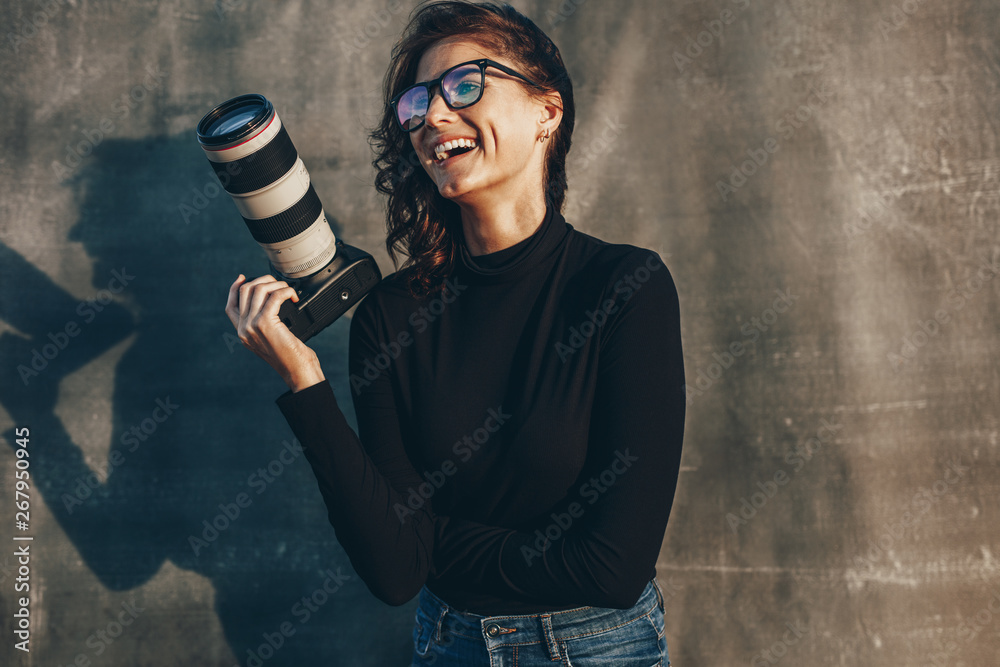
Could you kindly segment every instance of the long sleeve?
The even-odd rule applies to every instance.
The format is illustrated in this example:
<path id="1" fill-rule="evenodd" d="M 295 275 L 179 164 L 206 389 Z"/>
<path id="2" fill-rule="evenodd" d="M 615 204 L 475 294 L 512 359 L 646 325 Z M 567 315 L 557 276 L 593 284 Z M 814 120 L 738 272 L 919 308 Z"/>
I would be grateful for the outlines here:
<path id="1" fill-rule="evenodd" d="M 359 434 L 355 434 L 347 422 L 327 380 L 295 393 L 286 392 L 275 401 L 303 447 L 304 454 L 315 475 L 333 527 L 355 570 L 375 596 L 390 605 L 399 606 L 413 598 L 424 583 L 432 566 L 433 517 L 430 499 L 417 510 L 409 510 L 403 490 L 417 487 L 422 481 L 405 455 L 394 397 L 388 373 L 383 372 L 374 377 L 366 362 L 377 358 L 381 351 L 376 348 L 378 322 L 366 299 L 359 305 L 351 322 L 349 348 L 349 371 L 356 394 L 355 403 Z"/>
<path id="2" fill-rule="evenodd" d="M 533 529 L 510 530 L 457 518 L 435 517 L 434 557 L 436 578 L 453 586 L 472 580 L 485 592 L 559 605 L 587 605 L 622 608 L 634 605 L 655 567 L 678 479 L 685 414 L 684 377 L 677 292 L 667 268 L 661 263 L 646 282 L 617 302 L 621 305 L 603 327 L 589 446 L 598 448 L 606 469 L 591 479 L 583 479 Z"/>
<path id="3" fill-rule="evenodd" d="M 557 216 L 514 266 L 482 274 L 463 268 L 445 296 L 427 303 L 408 300 L 400 279 L 389 278 L 360 303 L 350 325 L 349 372 L 359 433 L 350 428 L 327 381 L 276 399 L 313 470 L 338 539 L 359 575 L 376 597 L 391 605 L 405 604 L 426 584 L 462 608 L 505 613 L 585 605 L 626 608 L 633 604 L 654 572 L 677 482 L 685 413 L 678 296 L 671 276 L 655 252 L 601 242 L 575 231 Z M 428 487 L 426 475 L 448 478 L 430 494 L 415 498 L 414 490 Z M 503 427 L 496 436 L 484 415 L 495 408 Z M 576 326 L 587 318 L 597 329 L 582 337 Z M 607 313 L 595 320 L 598 303 Z"/>

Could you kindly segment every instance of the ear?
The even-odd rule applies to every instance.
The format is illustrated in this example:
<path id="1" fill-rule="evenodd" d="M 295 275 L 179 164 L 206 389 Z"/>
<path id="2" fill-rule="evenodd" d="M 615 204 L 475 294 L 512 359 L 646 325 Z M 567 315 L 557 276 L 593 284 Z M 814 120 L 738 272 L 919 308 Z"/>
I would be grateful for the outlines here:
<path id="1" fill-rule="evenodd" d="M 561 121 L 563 113 L 561 95 L 556 91 L 546 95 L 544 99 L 540 101 L 539 128 L 542 131 L 549 129 L 554 134 Z"/>

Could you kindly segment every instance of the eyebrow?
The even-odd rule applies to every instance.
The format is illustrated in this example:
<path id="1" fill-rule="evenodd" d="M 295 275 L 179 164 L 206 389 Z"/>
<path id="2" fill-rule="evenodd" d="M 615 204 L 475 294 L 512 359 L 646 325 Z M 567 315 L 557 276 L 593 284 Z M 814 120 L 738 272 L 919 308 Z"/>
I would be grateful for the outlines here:
<path id="1" fill-rule="evenodd" d="M 444 72 L 452 67 L 467 61 L 460 61 L 460 63 L 456 63 L 448 66 L 443 69 L 434 76 L 427 78 L 421 79 L 417 78 L 413 85 L 420 83 L 425 83 L 431 81 L 440 77 Z"/>

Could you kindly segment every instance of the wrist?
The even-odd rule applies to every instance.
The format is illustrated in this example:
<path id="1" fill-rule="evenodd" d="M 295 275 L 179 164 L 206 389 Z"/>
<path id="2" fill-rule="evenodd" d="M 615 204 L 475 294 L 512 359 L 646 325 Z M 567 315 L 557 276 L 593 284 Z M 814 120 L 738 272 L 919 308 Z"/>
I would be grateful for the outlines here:
<path id="1" fill-rule="evenodd" d="M 326 379 L 318 360 L 314 359 L 300 368 L 291 371 L 284 379 L 286 383 L 293 393 L 295 393 L 324 381 Z"/>

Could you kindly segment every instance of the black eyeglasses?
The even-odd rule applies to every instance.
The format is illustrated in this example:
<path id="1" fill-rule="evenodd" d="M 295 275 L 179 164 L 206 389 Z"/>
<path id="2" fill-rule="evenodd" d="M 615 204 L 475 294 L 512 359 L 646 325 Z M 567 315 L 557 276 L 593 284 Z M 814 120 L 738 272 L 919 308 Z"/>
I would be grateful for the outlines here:
<path id="1" fill-rule="evenodd" d="M 486 66 L 491 66 L 509 75 L 515 76 L 536 87 L 541 86 L 513 70 L 495 61 L 488 59 L 479 59 L 458 64 L 448 69 L 437 79 L 412 85 L 394 97 L 390 102 L 395 112 L 396 119 L 403 132 L 412 132 L 418 129 L 424 124 L 426 114 L 429 108 L 433 87 L 439 86 L 444 102 L 452 109 L 466 108 L 475 104 L 481 99 L 484 87 Z"/>

